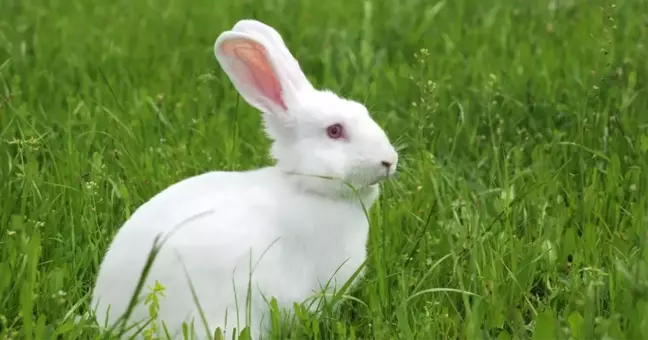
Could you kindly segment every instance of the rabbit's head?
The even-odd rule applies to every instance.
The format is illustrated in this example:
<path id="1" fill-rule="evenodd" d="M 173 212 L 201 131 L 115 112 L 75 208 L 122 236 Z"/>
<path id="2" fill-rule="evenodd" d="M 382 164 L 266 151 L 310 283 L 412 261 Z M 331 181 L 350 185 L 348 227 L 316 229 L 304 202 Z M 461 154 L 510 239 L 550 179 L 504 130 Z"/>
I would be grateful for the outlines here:
<path id="1" fill-rule="evenodd" d="M 333 181 L 312 177 L 297 181 L 305 190 L 315 191 L 321 194 L 336 195 L 349 189 L 343 182 L 358 188 L 373 188 L 377 182 L 394 174 L 398 160 L 398 155 L 382 128 L 372 119 L 366 107 L 358 102 L 343 98 L 328 90 L 318 90 L 313 87 L 284 43 L 282 38 L 276 30 L 260 22 L 252 20 L 241 20 L 229 31 L 222 33 L 215 42 L 214 49 L 217 60 L 243 98 L 250 104 L 262 112 L 266 133 L 273 141 L 271 152 L 277 162 L 276 167 L 288 173 L 327 177 L 337 179 Z"/>

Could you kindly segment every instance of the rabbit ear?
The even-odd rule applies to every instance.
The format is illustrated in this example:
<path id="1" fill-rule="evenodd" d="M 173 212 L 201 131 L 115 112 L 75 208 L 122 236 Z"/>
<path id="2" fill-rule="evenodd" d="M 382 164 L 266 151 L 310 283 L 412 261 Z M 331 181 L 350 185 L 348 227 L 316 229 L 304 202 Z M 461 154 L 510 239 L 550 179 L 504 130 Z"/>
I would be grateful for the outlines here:
<path id="1" fill-rule="evenodd" d="M 221 34 L 216 41 L 214 47 L 215 56 L 230 79 L 239 92 L 249 104 L 266 113 L 272 114 L 283 119 L 289 118 L 289 108 L 296 99 L 299 92 L 311 86 L 305 76 L 290 53 L 282 50 L 276 46 L 276 41 L 270 42 L 275 39 L 258 32 L 237 32 L 229 31 Z M 286 61 L 285 53 L 287 53 L 294 62 Z"/>
<path id="2" fill-rule="evenodd" d="M 272 46 L 277 53 L 277 57 L 279 58 L 281 63 L 286 69 L 286 75 L 293 84 L 300 88 L 312 88 L 312 86 L 302 71 L 298 62 L 291 53 L 287 47 L 280 34 L 272 27 L 256 20 L 249 20 L 241 20 L 235 24 L 231 31 L 246 33 L 252 35 L 259 35 L 264 37 Z"/>

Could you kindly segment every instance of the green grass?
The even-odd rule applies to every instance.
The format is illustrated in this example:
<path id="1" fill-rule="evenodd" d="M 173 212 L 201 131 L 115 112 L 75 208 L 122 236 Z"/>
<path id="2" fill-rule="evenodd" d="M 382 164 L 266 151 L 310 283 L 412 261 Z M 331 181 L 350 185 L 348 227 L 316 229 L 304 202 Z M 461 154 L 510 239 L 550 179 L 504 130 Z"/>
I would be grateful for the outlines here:
<path id="1" fill-rule="evenodd" d="M 367 275 L 350 295 L 363 303 L 348 301 L 338 313 L 302 317 L 293 334 L 300 339 L 316 331 L 318 339 L 648 339 L 648 213 L 648 2 L 644 0 L 547 1 L 489 0 L 424 1 L 260 0 L 126 1 L 1 0 L 0 25 L 0 339 L 93 339 L 101 335 L 92 319 L 77 318 L 88 310 L 90 293 L 99 264 L 113 234 L 138 206 L 167 186 L 189 176 L 216 169 L 241 170 L 269 165 L 268 144 L 261 130 L 259 114 L 241 100 L 213 56 L 214 39 L 241 18 L 256 18 L 278 28 L 313 83 L 366 103 L 400 150 L 400 179 L 386 184 L 380 201 L 371 211 L 370 254 Z"/>

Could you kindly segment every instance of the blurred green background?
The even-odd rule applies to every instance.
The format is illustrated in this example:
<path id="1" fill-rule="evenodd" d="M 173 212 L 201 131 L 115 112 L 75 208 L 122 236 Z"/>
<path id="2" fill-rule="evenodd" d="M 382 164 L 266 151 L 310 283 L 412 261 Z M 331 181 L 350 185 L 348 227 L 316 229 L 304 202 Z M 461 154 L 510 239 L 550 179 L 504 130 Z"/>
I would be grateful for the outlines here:
<path id="1" fill-rule="evenodd" d="M 211 170 L 245 170 L 271 164 L 258 113 L 240 98 L 212 55 L 215 38 L 242 18 L 255 18 L 277 28 L 315 86 L 328 89 L 365 103 L 400 150 L 400 179 L 384 185 L 383 195 L 371 213 L 368 274 L 339 312 L 328 311 L 319 316 L 303 315 L 290 331 L 293 339 L 648 339 L 648 254 L 646 250 L 648 174 L 648 52 L 648 4 L 647 0 L 537 1 L 505 0 L 403 1 L 169 0 L 124 1 L 0 0 L 0 339 L 89 339 L 101 336 L 93 320 L 85 315 L 98 265 L 114 233 L 136 208 L 165 187 L 184 178 Z"/>

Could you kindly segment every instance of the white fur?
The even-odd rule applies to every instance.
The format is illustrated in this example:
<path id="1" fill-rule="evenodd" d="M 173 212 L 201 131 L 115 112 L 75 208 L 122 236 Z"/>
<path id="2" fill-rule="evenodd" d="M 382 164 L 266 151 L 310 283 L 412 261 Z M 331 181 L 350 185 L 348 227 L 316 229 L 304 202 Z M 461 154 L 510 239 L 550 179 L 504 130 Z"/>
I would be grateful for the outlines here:
<path id="1" fill-rule="evenodd" d="M 180 335 L 182 322 L 193 322 L 198 339 L 205 339 L 206 332 L 187 280 L 188 274 L 212 334 L 217 326 L 227 331 L 230 339 L 233 327 L 250 326 L 256 340 L 268 326 L 267 305 L 261 297 L 276 298 L 281 308 L 291 309 L 294 302 L 300 303 L 317 293 L 330 279 L 334 289 L 339 289 L 365 261 L 368 224 L 362 205 L 369 209 L 379 194 L 377 182 L 393 174 L 397 164 L 398 156 L 382 129 L 374 122 L 363 105 L 340 97 L 333 93 L 313 88 L 275 30 L 257 21 L 242 20 L 216 40 L 214 50 L 219 62 L 245 100 L 262 111 L 267 133 L 273 141 L 271 152 L 276 160 L 275 166 L 244 172 L 211 172 L 184 180 L 169 187 L 141 206 L 117 233 L 102 262 L 93 295 L 92 303 L 99 323 L 111 325 L 125 312 L 155 238 L 174 231 L 162 248 L 149 273 L 142 296 L 147 294 L 147 287 L 158 281 L 167 288 L 160 302 L 159 319 L 164 321 L 172 335 Z M 254 43 L 265 48 L 266 64 L 274 71 L 260 75 L 280 84 L 282 105 L 274 96 L 267 96 L 244 76 L 258 63 L 241 64 L 237 53 L 228 53 L 224 46 L 238 48 L 237 41 Z M 327 137 L 326 128 L 333 123 L 342 123 L 346 134 L 344 139 L 336 140 Z M 135 322 L 148 318 L 148 308 L 141 302 L 135 309 L 129 321 Z M 252 322 L 245 322 L 248 282 L 251 286 Z M 354 186 L 359 196 L 355 195 L 345 182 Z M 336 179 L 319 178 L 306 175 L 328 176 Z M 382 164 L 383 160 L 392 164 L 388 169 Z M 240 324 L 236 324 L 237 308 Z"/>

